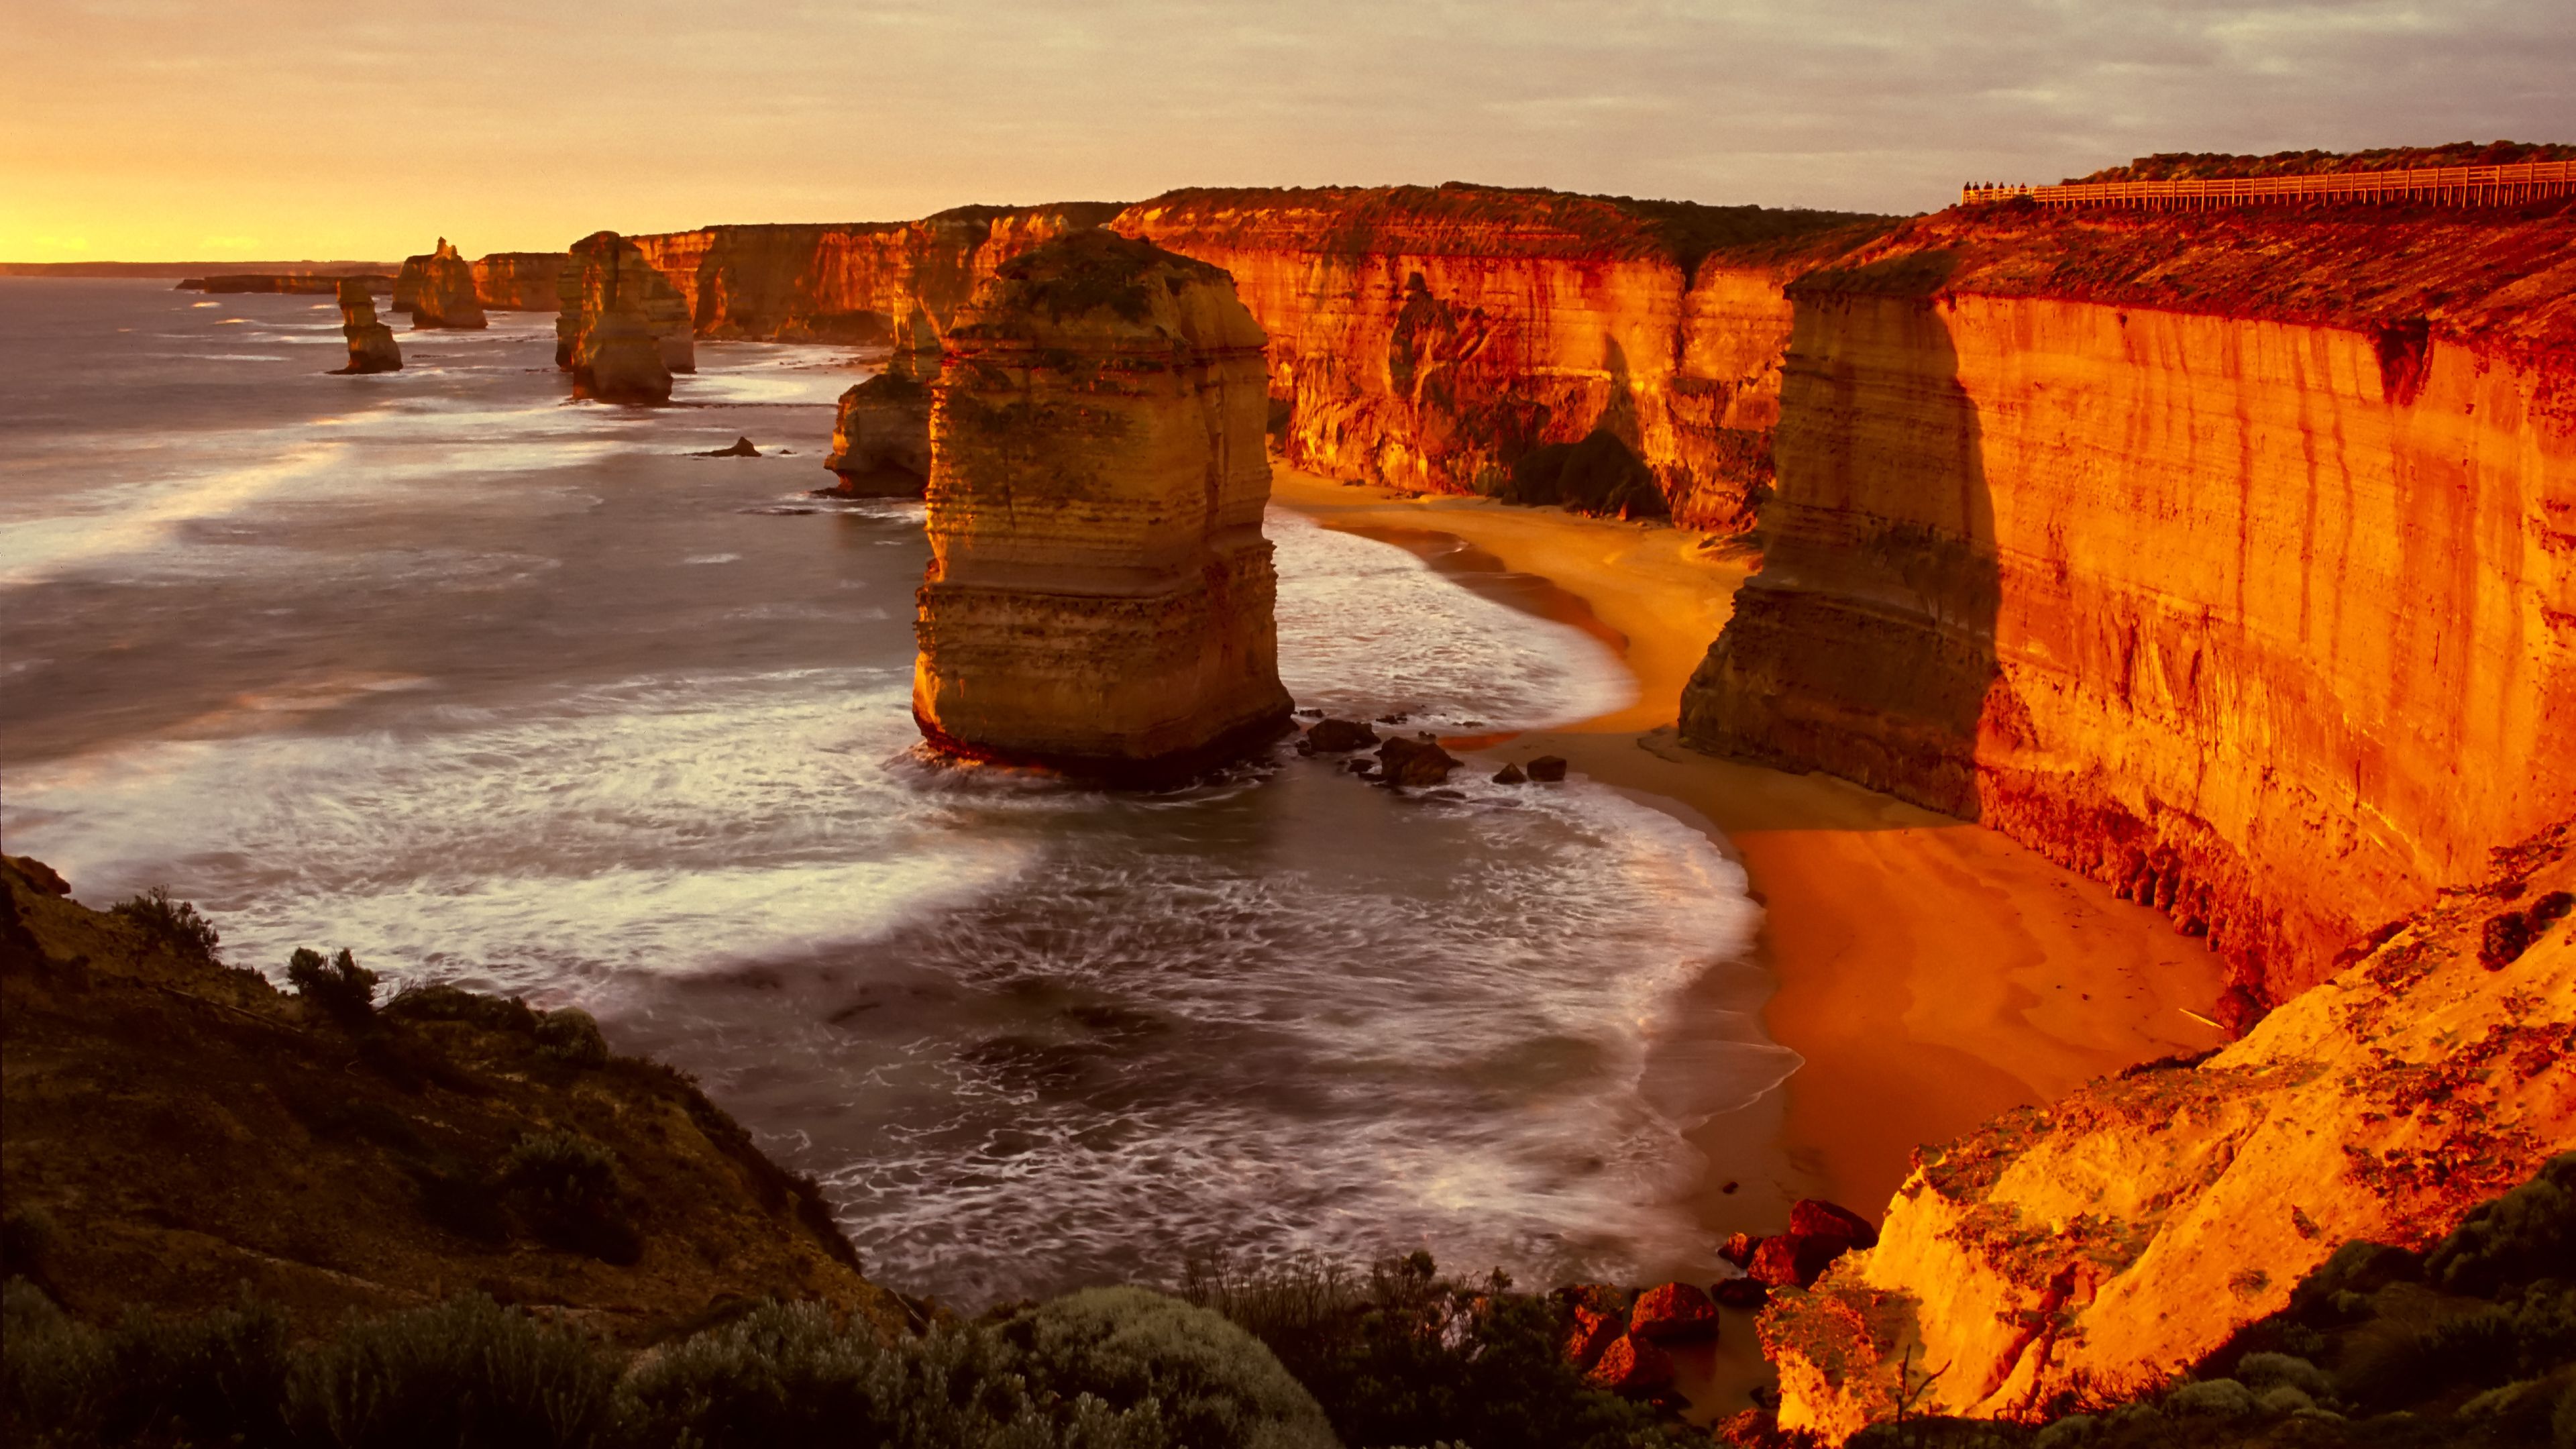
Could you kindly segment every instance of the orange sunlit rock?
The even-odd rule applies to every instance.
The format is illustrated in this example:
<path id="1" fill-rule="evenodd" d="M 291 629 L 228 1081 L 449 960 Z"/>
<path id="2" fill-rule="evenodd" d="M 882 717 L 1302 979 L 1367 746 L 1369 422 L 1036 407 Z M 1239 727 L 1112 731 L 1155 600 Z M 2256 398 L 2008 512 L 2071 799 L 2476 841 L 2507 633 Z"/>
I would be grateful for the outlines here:
<path id="1" fill-rule="evenodd" d="M 1263 443 L 1262 334 L 1222 271 L 1107 232 L 1087 231 L 1012 261 L 957 318 L 935 394 L 928 527 L 933 556 L 920 596 L 914 716 L 933 744 L 966 755 L 1125 777 L 1182 771 L 1284 729 L 1291 702 L 1277 679 L 1272 552 L 1260 529 L 1271 477 Z"/>

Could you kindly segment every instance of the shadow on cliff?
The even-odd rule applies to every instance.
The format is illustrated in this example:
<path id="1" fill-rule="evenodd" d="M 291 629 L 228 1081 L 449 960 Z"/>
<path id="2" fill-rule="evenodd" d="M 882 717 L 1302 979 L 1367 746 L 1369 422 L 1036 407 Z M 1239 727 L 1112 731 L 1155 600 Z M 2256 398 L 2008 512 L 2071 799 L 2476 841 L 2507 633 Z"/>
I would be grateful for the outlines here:
<path id="1" fill-rule="evenodd" d="M 1736 596 L 1732 618 L 1683 693 L 1682 734 L 1693 745 L 1783 770 L 1827 772 L 1961 819 L 1979 819 L 1978 741 L 2007 748 L 2023 736 L 2025 714 L 2001 677 L 1994 636 L 2001 598 L 1995 524 L 1977 407 L 1962 385 L 1943 292 L 1957 259 L 1949 253 L 1920 253 L 1872 266 L 1816 272 L 1789 289 L 1794 321 L 1784 367 L 1775 492 L 1759 515 L 1765 562 Z"/>

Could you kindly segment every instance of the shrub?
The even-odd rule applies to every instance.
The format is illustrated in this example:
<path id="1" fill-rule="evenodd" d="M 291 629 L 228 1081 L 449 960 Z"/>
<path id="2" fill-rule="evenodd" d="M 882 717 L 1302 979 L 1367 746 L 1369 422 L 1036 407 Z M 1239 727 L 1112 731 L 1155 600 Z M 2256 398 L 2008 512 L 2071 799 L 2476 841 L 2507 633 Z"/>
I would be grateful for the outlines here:
<path id="1" fill-rule="evenodd" d="M 1452 1438 L 1488 1449 L 1629 1445 L 1684 1441 L 1660 1412 L 1590 1386 L 1561 1353 L 1562 1309 L 1547 1299 L 1509 1291 L 1509 1280 L 1498 1273 L 1478 1284 L 1445 1281 L 1427 1253 L 1375 1264 L 1365 1281 L 1307 1265 L 1244 1274 L 1204 1265 L 1195 1268 L 1184 1291 L 1195 1301 L 1224 1311 L 1269 1346 L 1289 1372 L 1314 1393 L 1343 1442 L 1356 1446 L 1421 1444 Z"/>
<path id="2" fill-rule="evenodd" d="M 328 961 L 312 949 L 299 947 L 291 954 L 287 977 L 298 995 L 343 1022 L 363 1020 L 372 1015 L 374 993 L 379 980 L 377 974 L 357 965 L 352 952 L 344 947 Z"/>
<path id="3" fill-rule="evenodd" d="M 43 1292 L 19 1277 L 0 1285 L 0 1439 L 12 1445 L 78 1443 L 95 1438 L 97 1420 L 113 1393 L 103 1335 L 69 1318 Z"/>
<path id="4" fill-rule="evenodd" d="M 353 1324 L 296 1364 L 287 1391 L 287 1413 L 297 1433 L 309 1443 L 357 1449 L 452 1449 L 455 1445 L 585 1446 L 604 1442 L 611 1427 L 616 1369 L 590 1342 L 474 1295 L 429 1308 Z"/>
<path id="5" fill-rule="evenodd" d="M 1316 1400 L 1257 1338 L 1214 1312 L 1138 1287 L 1088 1289 L 1059 1298 L 1004 1323 L 999 1332 L 1021 1355 L 1021 1371 L 1042 1400 L 1090 1395 L 1123 1412 L 1150 1405 L 1175 1442 L 1194 1446 L 1243 1446 L 1247 1449 L 1331 1449 L 1333 1432 Z"/>
<path id="6" fill-rule="evenodd" d="M 140 927 L 155 944 L 186 960 L 214 963 L 218 960 L 219 932 L 189 902 L 173 900 L 165 886 L 154 886 L 141 894 L 113 906 L 110 912 Z"/>
<path id="7" fill-rule="evenodd" d="M 572 1007 L 542 1014 L 536 1018 L 535 1031 L 540 1050 L 547 1056 L 581 1067 L 593 1067 L 605 1064 L 609 1057 L 608 1047 L 595 1019 L 587 1012 Z"/>
<path id="8" fill-rule="evenodd" d="M 2257 1352 L 2246 1354 L 2238 1363 L 2234 1377 L 2257 1391 L 2276 1386 L 2287 1386 L 2319 1399 L 2330 1396 L 2333 1384 L 2323 1371 L 2306 1359 L 2285 1354 Z"/>
<path id="9" fill-rule="evenodd" d="M 630 1219 L 617 1178 L 614 1157 L 607 1147 L 571 1132 L 557 1131 L 523 1136 L 504 1160 L 500 1182 L 530 1219 L 540 1238 L 556 1246 L 618 1264 L 633 1264 L 641 1255 L 641 1239 Z"/>
<path id="10" fill-rule="evenodd" d="M 282 1407 L 289 1362 L 285 1319 L 272 1307 L 248 1303 L 241 1308 L 188 1317 L 169 1317 L 132 1309 L 105 1338 L 107 1369 L 114 1391 L 102 1415 L 102 1437 L 110 1442 L 275 1443 L 284 1435 Z"/>
<path id="11" fill-rule="evenodd" d="M 2487 1295 L 2504 1282 L 2523 1280 L 2576 1263 L 2576 1151 L 2553 1157 L 2534 1179 L 2472 1210 L 2456 1229 L 2432 1250 L 2426 1261 L 2426 1276 L 2447 1292 Z"/>
<path id="12" fill-rule="evenodd" d="M 384 1008 L 384 1015 L 419 1021 L 457 1021 L 492 1029 L 534 1034 L 538 1017 L 520 999 L 486 996 L 444 982 L 403 988 Z"/>
<path id="13" fill-rule="evenodd" d="M 637 1449 L 784 1449 L 861 1444 L 897 1449 L 1016 1449 L 1058 1445 L 1095 1449 L 1170 1449 L 1329 1442 L 1294 1438 L 1225 1436 L 1191 1439 L 1176 1433 L 1164 1402 L 1151 1396 L 1123 1406 L 1102 1393 L 1097 1366 L 1077 1353 L 1052 1357 L 1004 1329 L 981 1326 L 941 1328 L 920 1339 L 884 1343 L 863 1319 L 839 1328 L 823 1305 L 765 1303 L 737 1322 L 671 1346 L 634 1367 L 620 1388 L 621 1424 Z M 1318 1427 L 1321 1415 L 1304 1399 Z"/>
<path id="14" fill-rule="evenodd" d="M 42 1280 L 48 1263 L 59 1244 L 60 1234 L 51 1216 L 37 1205 L 11 1207 L 0 1218 L 0 1275 Z"/>

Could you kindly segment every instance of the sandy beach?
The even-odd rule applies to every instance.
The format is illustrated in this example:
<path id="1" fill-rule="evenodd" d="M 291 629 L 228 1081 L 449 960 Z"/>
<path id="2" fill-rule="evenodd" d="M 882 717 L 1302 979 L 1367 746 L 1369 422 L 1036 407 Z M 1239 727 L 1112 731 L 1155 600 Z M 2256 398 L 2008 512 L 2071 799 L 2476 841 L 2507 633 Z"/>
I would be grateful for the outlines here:
<path id="1" fill-rule="evenodd" d="M 1948 1140 L 2003 1109 L 2052 1099 L 2089 1078 L 2163 1055 L 2220 1045 L 2222 1034 L 2184 1013 L 2208 1013 L 2221 985 L 2219 962 L 2157 912 L 2127 902 L 1994 833 L 1822 775 L 1793 775 L 1710 756 L 1682 745 L 1674 732 L 1680 690 L 1723 624 L 1752 561 L 1740 550 L 1704 549 L 1697 533 L 1460 497 L 1413 496 L 1315 478 L 1279 466 L 1273 497 L 1324 524 L 1412 546 L 1468 587 L 1586 628 L 1613 645 L 1639 681 L 1633 705 L 1561 729 L 1475 743 L 1502 759 L 1562 754 L 1575 770 L 1709 832 L 1745 869 L 1767 916 L 1756 948 L 1778 986 L 1761 1017 L 1770 1037 L 1801 1054 L 1776 1131 L 1792 1180 L 1759 1181 L 1729 1156 L 1757 1124 L 1730 1113 L 1704 1121 L 1693 1138 L 1710 1161 L 1699 1209 L 1713 1230 L 1777 1231 L 1791 1197 L 1822 1194 L 1875 1218 L 1905 1176 L 1916 1146 Z M 1658 1085 L 1676 1101 L 1687 1102 L 1688 1047 L 1678 1043 Z"/>

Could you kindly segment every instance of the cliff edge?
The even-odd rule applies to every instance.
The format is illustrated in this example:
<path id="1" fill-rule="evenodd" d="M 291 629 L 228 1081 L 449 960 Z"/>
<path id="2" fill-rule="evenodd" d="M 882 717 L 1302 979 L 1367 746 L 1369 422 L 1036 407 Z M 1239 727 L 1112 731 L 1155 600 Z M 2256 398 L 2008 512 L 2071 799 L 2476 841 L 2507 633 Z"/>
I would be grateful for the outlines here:
<path id="1" fill-rule="evenodd" d="M 1683 731 L 1694 743 L 1786 768 L 1823 770 L 1995 828 L 2164 911 L 2230 961 L 2232 1026 L 2335 972 L 2345 943 L 2479 873 L 2490 852 L 2570 813 L 2575 785 L 2576 670 L 2576 211 L 2564 202 L 2520 208 L 2049 214 L 2027 203 L 1965 209 L 1917 221 L 1795 281 L 1763 565 L 1683 698 Z"/>
<path id="2" fill-rule="evenodd" d="M 2018 1110 L 1943 1148 L 1926 1150 L 1883 1221 L 1877 1246 L 1842 1258 L 1809 1292 L 1782 1292 L 1759 1323 L 1764 1347 L 1781 1374 L 1780 1426 L 1836 1442 L 1900 1412 L 2030 1420 L 2150 1392 L 2230 1343 L 2243 1328 L 2287 1308 L 2299 1283 L 2351 1239 L 2422 1251 L 2451 1231 L 2481 1202 L 2533 1176 L 2576 1136 L 2576 821 L 2501 853 L 2494 877 L 2403 922 L 2359 962 L 2273 1013 L 2244 1039 L 2197 1063 L 2157 1063 L 2094 1083 L 2050 1107 Z"/>

